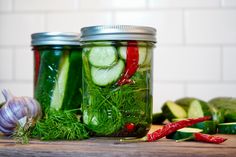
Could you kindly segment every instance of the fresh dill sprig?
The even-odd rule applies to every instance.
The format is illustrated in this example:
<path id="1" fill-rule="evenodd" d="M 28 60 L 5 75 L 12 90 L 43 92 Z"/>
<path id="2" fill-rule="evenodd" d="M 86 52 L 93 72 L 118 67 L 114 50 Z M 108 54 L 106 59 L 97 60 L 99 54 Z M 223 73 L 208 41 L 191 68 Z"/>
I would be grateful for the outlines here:
<path id="1" fill-rule="evenodd" d="M 88 132 L 84 124 L 80 122 L 80 121 L 74 112 L 68 111 L 63 111 L 49 110 L 46 114 L 44 118 L 37 122 L 35 127 L 33 130 L 31 135 L 34 137 L 39 138 L 42 140 L 78 140 L 85 139 L 89 137 Z"/>

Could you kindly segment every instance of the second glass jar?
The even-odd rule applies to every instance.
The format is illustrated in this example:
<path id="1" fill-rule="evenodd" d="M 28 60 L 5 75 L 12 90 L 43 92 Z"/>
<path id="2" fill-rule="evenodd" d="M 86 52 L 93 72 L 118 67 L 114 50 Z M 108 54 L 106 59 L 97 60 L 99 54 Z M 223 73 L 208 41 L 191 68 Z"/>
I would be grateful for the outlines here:
<path id="1" fill-rule="evenodd" d="M 82 42 L 83 80 L 83 102 L 82 106 L 83 116 L 83 121 L 96 136 L 109 136 L 132 137 L 141 137 L 146 135 L 149 130 L 151 125 L 152 116 L 152 61 L 153 49 L 155 41 L 155 29 L 149 27 L 131 26 L 95 26 L 82 28 L 82 34 L 81 38 Z"/>

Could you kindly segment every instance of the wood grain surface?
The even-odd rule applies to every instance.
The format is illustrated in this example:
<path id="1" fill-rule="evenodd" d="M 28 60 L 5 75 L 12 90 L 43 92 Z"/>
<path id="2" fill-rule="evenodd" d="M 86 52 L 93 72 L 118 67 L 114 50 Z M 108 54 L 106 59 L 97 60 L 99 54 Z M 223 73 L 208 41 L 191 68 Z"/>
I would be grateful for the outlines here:
<path id="1" fill-rule="evenodd" d="M 118 138 L 91 138 L 87 140 L 77 141 L 63 141 L 45 142 L 37 140 L 31 140 L 29 145 L 25 145 L 17 144 L 11 139 L 1 137 L 0 142 L 0 157 L 96 157 L 94 156 L 103 157 L 115 157 L 119 156 L 126 157 L 136 157 L 140 156 L 147 157 L 198 157 L 226 157 L 224 156 L 232 157 L 236 156 L 236 135 L 221 135 L 217 136 L 220 136 L 228 138 L 228 140 L 221 144 L 213 144 L 190 141 L 186 142 L 179 142 L 177 143 L 173 140 L 163 138 L 155 142 L 125 143 L 120 142 Z M 155 130 L 158 126 L 154 126 L 151 130 Z"/>

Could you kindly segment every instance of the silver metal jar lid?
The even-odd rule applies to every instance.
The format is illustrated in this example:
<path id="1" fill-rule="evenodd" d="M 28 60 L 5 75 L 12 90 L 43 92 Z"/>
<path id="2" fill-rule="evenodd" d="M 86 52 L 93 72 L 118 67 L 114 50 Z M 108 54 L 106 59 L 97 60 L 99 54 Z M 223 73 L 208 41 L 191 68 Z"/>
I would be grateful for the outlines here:
<path id="1" fill-rule="evenodd" d="M 31 35 L 31 40 L 32 38 L 31 44 L 32 46 L 47 45 L 80 45 L 80 41 L 79 43 L 80 38 L 80 34 L 76 33 L 62 32 L 41 32 L 39 33 L 35 33 Z"/>
<path id="2" fill-rule="evenodd" d="M 81 29 L 81 41 L 92 41 L 111 40 L 132 40 L 147 41 L 156 42 L 156 29 L 151 27 L 138 26 L 126 25 L 102 25 L 98 26 L 95 26 L 85 27 Z"/>

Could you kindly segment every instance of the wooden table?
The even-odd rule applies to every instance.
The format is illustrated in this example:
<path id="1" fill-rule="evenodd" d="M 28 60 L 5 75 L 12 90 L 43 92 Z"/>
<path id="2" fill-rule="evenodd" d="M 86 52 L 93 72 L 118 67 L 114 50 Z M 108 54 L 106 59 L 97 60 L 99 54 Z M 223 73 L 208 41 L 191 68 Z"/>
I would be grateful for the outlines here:
<path id="1" fill-rule="evenodd" d="M 195 142 L 179 142 L 177 143 L 173 140 L 169 140 L 164 138 L 159 140 L 156 142 L 127 143 L 123 143 L 119 142 L 119 139 L 107 138 L 91 138 L 87 140 L 79 141 L 66 141 L 48 142 L 44 142 L 36 140 L 33 140 L 27 145 L 16 144 L 13 140 L 4 138 L 0 139 L 0 157 L 32 157 L 30 156 L 41 157 L 96 157 L 94 156 L 103 157 L 111 157 L 115 156 L 130 157 L 136 157 L 140 156 L 147 157 L 183 157 L 187 156 L 192 157 L 226 157 L 224 156 L 232 157 L 236 156 L 236 135 L 218 135 L 229 139 L 227 141 L 221 144 L 214 144 Z M 155 125 L 152 129 L 153 130 L 157 128 Z"/>

